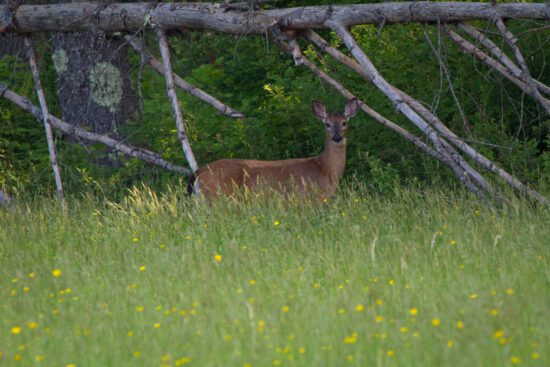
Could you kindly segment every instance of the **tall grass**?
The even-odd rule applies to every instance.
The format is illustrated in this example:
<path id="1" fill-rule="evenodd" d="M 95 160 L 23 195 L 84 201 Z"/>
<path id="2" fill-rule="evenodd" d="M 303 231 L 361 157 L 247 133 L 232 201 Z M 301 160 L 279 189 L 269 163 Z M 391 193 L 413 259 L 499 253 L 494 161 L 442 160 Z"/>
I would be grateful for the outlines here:
<path id="1" fill-rule="evenodd" d="M 178 190 L 159 195 L 145 188 L 132 190 L 124 201 L 115 204 L 87 198 L 72 201 L 69 214 L 60 214 L 55 203 L 39 200 L 0 214 L 0 365 L 89 366 L 248 366 L 396 366 L 505 366 L 514 364 L 540 366 L 548 364 L 550 325 L 549 267 L 550 210 L 513 198 L 506 206 L 484 205 L 464 193 L 420 192 L 397 189 L 392 197 L 372 196 L 363 191 L 350 190 L 325 203 L 311 204 L 297 198 L 267 198 L 217 202 L 206 205 L 191 202 Z"/>

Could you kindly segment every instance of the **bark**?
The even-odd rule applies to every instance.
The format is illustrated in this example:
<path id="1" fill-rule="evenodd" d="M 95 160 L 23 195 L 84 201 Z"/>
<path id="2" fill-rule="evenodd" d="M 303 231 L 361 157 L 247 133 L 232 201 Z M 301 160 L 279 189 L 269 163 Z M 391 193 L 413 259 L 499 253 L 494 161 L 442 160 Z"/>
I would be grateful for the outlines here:
<path id="1" fill-rule="evenodd" d="M 222 114 L 234 118 L 245 118 L 244 114 L 241 113 L 224 104 L 220 101 L 211 95 L 187 82 L 176 74 L 174 74 L 174 82 L 176 86 L 194 96 L 211 105 Z M 148 63 L 152 68 L 164 76 L 164 71 L 162 63 L 146 51 L 142 43 L 130 36 L 126 36 L 125 38 L 132 48 L 134 48 L 144 58 L 144 62 Z"/>
<path id="2" fill-rule="evenodd" d="M 197 171 L 199 167 L 196 161 L 189 142 L 188 139 L 181 109 L 178 102 L 175 87 L 174 77 L 171 65 L 169 48 L 165 32 L 161 29 L 157 29 L 157 35 L 163 63 L 163 69 L 167 87 L 167 94 L 171 104 L 173 113 L 176 121 L 177 132 L 177 136 L 182 146 L 182 149 L 189 165 L 193 173 Z"/>
<path id="3" fill-rule="evenodd" d="M 360 24 L 384 24 L 418 22 L 449 22 L 480 19 L 485 20 L 502 19 L 550 19 L 550 6 L 546 4 L 530 4 L 508 3 L 502 4 L 454 2 L 403 2 L 374 4 L 313 6 L 282 9 L 247 11 L 232 8 L 231 4 L 209 3 L 115 3 L 111 4 L 86 2 L 43 6 L 35 5 L 20 5 L 10 18 L 0 22 L 0 29 L 10 32 L 43 32 L 47 31 L 64 32 L 99 30 L 111 32 L 118 31 L 136 31 L 153 22 L 163 29 L 205 29 L 234 34 L 262 34 L 275 25 L 297 30 L 328 28 L 327 24 L 340 24 L 345 27 Z M 0 6 L 0 13 L 10 13 L 6 6 Z"/>
<path id="4" fill-rule="evenodd" d="M 104 134 L 114 132 L 137 112 L 137 98 L 133 90 L 129 73 L 129 67 L 126 44 L 123 39 L 114 38 L 102 32 L 91 31 L 78 33 L 58 33 L 53 36 L 52 43 L 54 47 L 53 58 L 58 78 L 58 92 L 64 120 L 71 122 L 75 121 L 90 127 L 93 132 Z"/>
<path id="5" fill-rule="evenodd" d="M 98 142 L 124 154 L 144 161 L 148 163 L 153 164 L 165 169 L 187 175 L 191 174 L 190 170 L 162 159 L 160 155 L 151 151 L 141 148 L 134 147 L 130 145 L 116 140 L 107 136 L 87 131 L 76 126 L 68 123 L 49 114 L 49 123 L 54 127 L 65 133 L 94 143 Z M 0 82 L 0 97 L 3 97 L 12 102 L 21 108 L 33 114 L 37 119 L 41 120 L 43 115 L 40 109 L 32 104 L 30 100 L 10 90 Z"/>
<path id="6" fill-rule="evenodd" d="M 41 108 L 42 115 L 47 141 L 48 148 L 50 157 L 50 161 L 56 186 L 57 193 L 57 197 L 60 203 L 62 212 L 66 209 L 60 170 L 57 160 L 55 145 L 51 128 L 49 121 L 49 113 L 45 97 L 40 80 L 39 71 L 33 47 L 33 43 L 30 36 L 26 36 L 24 41 L 27 49 L 27 53 L 31 70 L 33 77 L 36 91 Z"/>

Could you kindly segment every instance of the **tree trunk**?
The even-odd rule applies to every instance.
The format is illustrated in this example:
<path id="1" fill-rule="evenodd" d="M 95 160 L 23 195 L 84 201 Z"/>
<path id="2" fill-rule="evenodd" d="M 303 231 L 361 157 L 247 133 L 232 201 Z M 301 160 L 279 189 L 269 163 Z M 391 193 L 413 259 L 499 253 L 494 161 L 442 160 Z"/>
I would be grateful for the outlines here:
<path id="1" fill-rule="evenodd" d="M 122 39 L 112 38 L 102 32 L 91 31 L 80 33 L 59 33 L 54 35 L 52 41 L 54 48 L 53 58 L 58 78 L 58 92 L 64 120 L 74 123 L 78 121 L 90 127 L 93 132 L 104 134 L 114 132 L 130 118 L 137 109 L 137 99 L 132 87 L 127 56 L 127 49 Z"/>

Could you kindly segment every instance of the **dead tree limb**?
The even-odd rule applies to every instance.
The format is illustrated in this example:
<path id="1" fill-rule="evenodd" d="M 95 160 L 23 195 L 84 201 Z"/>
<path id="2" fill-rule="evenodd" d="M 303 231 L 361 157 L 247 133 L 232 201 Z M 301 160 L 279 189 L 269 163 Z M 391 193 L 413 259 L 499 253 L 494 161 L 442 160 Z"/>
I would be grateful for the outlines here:
<path id="1" fill-rule="evenodd" d="M 419 102 L 404 92 L 393 86 L 391 86 L 405 102 L 410 104 L 413 109 L 422 116 L 443 136 L 450 141 L 478 164 L 488 170 L 499 175 L 506 183 L 518 190 L 527 194 L 540 202 L 549 202 L 546 198 L 539 193 L 530 189 L 516 178 L 477 151 L 444 125 L 439 118 Z M 332 46 L 325 40 L 316 33 L 312 31 L 307 31 L 303 34 L 308 40 L 343 64 L 347 66 L 356 72 L 368 81 L 370 81 L 370 76 L 358 65 L 356 61 L 348 57 Z"/>
<path id="2" fill-rule="evenodd" d="M 539 91 L 531 75 L 526 62 L 517 44 L 517 39 L 507 28 L 502 19 L 497 19 L 495 23 L 497 27 L 508 44 L 512 50 L 519 65 L 521 69 L 520 78 L 528 87 L 531 95 L 544 107 L 550 116 L 550 101 L 542 96 Z"/>
<path id="3" fill-rule="evenodd" d="M 87 131 L 76 126 L 68 123 L 49 114 L 49 122 L 52 126 L 69 135 L 84 139 L 91 142 L 95 142 L 103 144 L 124 154 L 144 161 L 148 163 L 153 164 L 165 169 L 186 175 L 190 175 L 191 171 L 187 168 L 177 165 L 162 159 L 160 155 L 151 151 L 141 148 L 134 147 L 111 138 L 107 136 Z M 7 88 L 8 87 L 0 82 L 0 96 L 10 101 L 19 107 L 29 112 L 39 120 L 43 120 L 43 113 L 39 108 L 33 105 L 31 101 Z"/>
<path id="4" fill-rule="evenodd" d="M 495 56 L 497 60 L 507 68 L 516 78 L 520 78 L 522 70 L 492 41 L 492 40 L 474 27 L 466 23 L 457 23 L 458 28 L 459 28 L 486 48 Z M 540 92 L 545 94 L 550 95 L 550 87 L 535 79 L 532 80 L 536 85 Z"/>
<path id="5" fill-rule="evenodd" d="M 66 210 L 65 200 L 64 196 L 60 170 L 57 160 L 57 158 L 53 136 L 49 120 L 50 120 L 47 104 L 40 80 L 39 69 L 33 47 L 33 42 L 31 36 L 27 35 L 24 39 L 25 44 L 30 67 L 33 76 L 35 88 L 41 108 L 43 122 L 44 124 L 51 165 L 56 186 L 56 194 L 63 212 Z"/>
<path id="6" fill-rule="evenodd" d="M 226 105 L 214 97 L 202 90 L 194 86 L 174 73 L 174 79 L 175 85 L 192 95 L 211 105 L 222 114 L 232 118 L 244 118 L 245 116 L 241 112 L 237 111 Z M 164 75 L 164 71 L 162 63 L 145 50 L 143 43 L 130 36 L 126 36 L 125 38 L 130 45 L 140 54 L 151 67 L 162 75 Z"/>
<path id="7" fill-rule="evenodd" d="M 349 32 L 348 29 L 340 24 L 332 24 L 331 27 L 342 40 L 363 71 L 363 75 L 392 101 L 398 110 L 402 113 L 422 131 L 432 142 L 436 150 L 443 155 L 459 179 L 471 190 L 479 196 L 483 196 L 483 192 L 490 193 L 494 193 L 491 187 L 481 174 L 474 169 L 443 139 L 439 135 L 417 112 L 412 109 L 410 105 L 403 100 L 398 90 L 387 82 L 380 74 L 374 65 L 363 51 Z"/>
<path id="8" fill-rule="evenodd" d="M 183 151 L 190 168 L 193 173 L 197 171 L 199 167 L 196 161 L 188 139 L 180 106 L 177 97 L 175 87 L 174 76 L 171 65 L 170 56 L 166 34 L 164 30 L 158 28 L 157 33 L 158 41 L 163 63 L 163 67 L 167 90 L 167 94 L 171 104 L 173 113 L 176 121 L 177 132 L 177 136 L 182 146 Z"/>
<path id="9" fill-rule="evenodd" d="M 163 29 L 203 29 L 235 34 L 264 34 L 273 22 L 290 29 L 298 30 L 327 28 L 328 23 L 341 24 L 345 27 L 360 24 L 386 24 L 418 22 L 422 23 L 437 22 L 452 22 L 469 20 L 516 19 L 550 19 L 550 8 L 547 4 L 499 3 L 439 2 L 419 1 L 421 2 L 392 2 L 372 4 L 311 6 L 281 9 L 244 11 L 217 3 L 123 3 L 83 2 L 42 5 L 19 5 L 14 12 L 6 5 L 0 6 L 0 14 L 5 13 L 9 15 L 4 22 L 0 23 L 0 30 L 23 33 L 40 32 L 68 32 L 94 30 L 101 30 L 107 32 L 142 30 L 154 18 L 156 24 Z"/>
<path id="10" fill-rule="evenodd" d="M 519 77 L 514 76 L 506 67 L 491 57 L 474 45 L 468 41 L 446 26 L 442 26 L 445 32 L 453 42 L 454 42 L 466 52 L 471 54 L 484 63 L 497 71 L 506 78 L 513 83 L 525 93 L 535 99 L 550 115 L 550 101 L 541 95 L 536 86 L 532 85 L 529 85 Z"/>

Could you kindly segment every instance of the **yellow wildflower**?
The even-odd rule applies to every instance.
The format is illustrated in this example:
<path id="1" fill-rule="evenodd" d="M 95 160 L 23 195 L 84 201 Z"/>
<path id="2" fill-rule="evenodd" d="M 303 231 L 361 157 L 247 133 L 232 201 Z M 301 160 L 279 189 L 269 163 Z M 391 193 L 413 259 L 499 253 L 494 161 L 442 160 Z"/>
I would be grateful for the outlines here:
<path id="1" fill-rule="evenodd" d="M 358 312 L 362 312 L 364 310 L 364 306 L 361 304 L 357 304 L 355 308 L 356 311 Z"/>
<path id="2" fill-rule="evenodd" d="M 346 344 L 354 344 L 356 343 L 358 334 L 355 332 L 353 332 L 350 336 L 346 336 L 343 341 Z"/>
<path id="3" fill-rule="evenodd" d="M 10 330 L 12 334 L 16 335 L 21 333 L 22 330 L 21 327 L 17 326 L 13 326 Z"/>
<path id="4" fill-rule="evenodd" d="M 392 349 L 388 350 L 387 349 L 386 355 L 387 353 L 387 356 L 391 357 L 395 354 L 394 350 L 390 350 Z"/>
<path id="5" fill-rule="evenodd" d="M 60 269 L 56 268 L 57 269 L 52 270 L 52 275 L 57 278 L 61 276 L 62 272 Z"/>
<path id="6" fill-rule="evenodd" d="M 214 255 L 214 261 L 218 263 L 221 263 L 222 261 L 222 255 L 218 254 Z"/>
<path id="7" fill-rule="evenodd" d="M 145 265 L 141 265 L 139 268 L 139 269 L 140 272 L 144 272 L 146 270 L 146 266 Z"/>
<path id="8" fill-rule="evenodd" d="M 461 321 L 457 321 L 456 324 L 457 329 L 463 329 L 464 327 L 464 323 Z"/>
<path id="9" fill-rule="evenodd" d="M 306 348 L 304 347 L 300 347 L 298 350 L 298 351 L 300 354 L 304 354 L 306 352 Z"/>
<path id="10" fill-rule="evenodd" d="M 521 363 L 521 359 L 520 358 L 516 356 L 512 356 L 510 359 L 510 361 L 511 363 L 516 365 Z"/>
<path id="11" fill-rule="evenodd" d="M 415 316 L 418 315 L 418 309 L 415 307 L 413 307 L 409 309 L 410 316 L 411 315 Z"/>
<path id="12" fill-rule="evenodd" d="M 38 327 L 38 323 L 33 321 L 32 321 L 28 323 L 27 326 L 30 329 L 36 329 Z"/>
<path id="13" fill-rule="evenodd" d="M 431 320 L 431 322 L 432 326 L 437 327 L 439 327 L 441 323 L 440 319 L 435 318 Z"/>
<path id="14" fill-rule="evenodd" d="M 478 297 L 479 296 L 475 293 L 471 293 L 473 294 L 470 294 L 469 298 L 473 300 L 477 299 Z"/>
<path id="15" fill-rule="evenodd" d="M 380 315 L 377 315 L 375 318 L 375 322 L 378 323 L 380 323 L 384 321 L 384 317 Z"/>
<path id="16" fill-rule="evenodd" d="M 289 312 L 289 306 L 283 306 L 281 310 L 281 311 L 285 313 Z"/>

